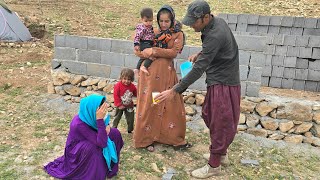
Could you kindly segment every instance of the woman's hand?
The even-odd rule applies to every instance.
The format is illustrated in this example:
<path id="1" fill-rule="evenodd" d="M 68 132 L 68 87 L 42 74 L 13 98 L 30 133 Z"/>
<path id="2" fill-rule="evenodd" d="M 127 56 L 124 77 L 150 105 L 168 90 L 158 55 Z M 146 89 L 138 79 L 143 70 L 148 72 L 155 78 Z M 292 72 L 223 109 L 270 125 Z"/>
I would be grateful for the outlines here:
<path id="1" fill-rule="evenodd" d="M 96 119 L 98 120 L 99 119 L 103 119 L 105 116 L 106 115 L 108 106 L 106 102 L 104 102 L 101 107 L 98 108 L 96 112 Z"/>
<path id="2" fill-rule="evenodd" d="M 192 54 L 194 55 L 189 56 L 188 60 L 193 63 L 195 63 L 195 62 L 197 59 L 200 53 L 195 53 L 197 54 Z"/>
<path id="3" fill-rule="evenodd" d="M 106 128 L 107 135 L 109 135 L 111 129 L 110 125 L 107 125 Z"/>
<path id="4" fill-rule="evenodd" d="M 142 55 L 147 58 L 150 58 L 152 56 L 153 52 L 153 48 L 147 48 L 142 51 Z"/>

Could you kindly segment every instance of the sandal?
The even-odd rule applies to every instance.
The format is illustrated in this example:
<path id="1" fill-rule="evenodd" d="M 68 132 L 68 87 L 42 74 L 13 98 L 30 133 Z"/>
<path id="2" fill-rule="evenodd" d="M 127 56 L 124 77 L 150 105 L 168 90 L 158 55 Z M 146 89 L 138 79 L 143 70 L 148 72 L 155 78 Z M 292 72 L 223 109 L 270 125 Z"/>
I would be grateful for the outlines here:
<path id="1" fill-rule="evenodd" d="M 155 150 L 154 144 L 151 144 L 147 146 L 146 149 L 146 150 L 150 152 L 154 152 Z"/>
<path id="2" fill-rule="evenodd" d="M 173 146 L 174 150 L 177 151 L 183 151 L 188 149 L 192 147 L 193 145 L 187 142 L 187 143 L 183 145 Z"/>

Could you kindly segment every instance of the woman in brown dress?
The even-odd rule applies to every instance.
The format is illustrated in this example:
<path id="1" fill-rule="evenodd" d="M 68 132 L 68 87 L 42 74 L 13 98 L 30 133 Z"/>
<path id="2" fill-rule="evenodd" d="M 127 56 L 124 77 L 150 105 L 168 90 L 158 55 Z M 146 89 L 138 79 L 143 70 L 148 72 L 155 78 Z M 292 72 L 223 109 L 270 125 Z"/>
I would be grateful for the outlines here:
<path id="1" fill-rule="evenodd" d="M 154 142 L 171 145 L 173 145 L 176 150 L 182 150 L 191 147 L 191 144 L 187 143 L 185 139 L 186 126 L 185 111 L 182 95 L 178 94 L 173 98 L 159 104 L 154 104 L 152 100 L 152 92 L 161 92 L 172 88 L 178 81 L 178 80 L 174 66 L 174 59 L 177 55 L 182 50 L 184 42 L 184 36 L 180 25 L 176 23 L 173 9 L 169 6 L 165 5 L 159 11 L 157 15 L 157 21 L 160 28 L 154 30 L 156 36 L 155 39 L 156 47 L 148 48 L 141 52 L 136 51 L 135 54 L 142 58 L 148 58 L 154 61 L 148 69 L 149 74 L 142 71 L 139 72 L 138 89 L 138 96 L 136 118 L 136 124 L 134 134 L 134 146 L 137 148 L 146 147 L 150 152 L 154 151 Z"/>

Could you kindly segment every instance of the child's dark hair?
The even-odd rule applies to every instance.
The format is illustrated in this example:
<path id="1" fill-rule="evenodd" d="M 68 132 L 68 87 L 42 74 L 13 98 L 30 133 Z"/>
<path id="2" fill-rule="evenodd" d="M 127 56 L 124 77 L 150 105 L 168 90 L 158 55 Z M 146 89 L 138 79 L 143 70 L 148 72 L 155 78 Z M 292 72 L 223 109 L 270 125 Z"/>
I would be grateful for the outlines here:
<path id="1" fill-rule="evenodd" d="M 153 17 L 153 12 L 152 8 L 143 8 L 140 13 L 141 18 L 145 17 L 149 19 Z"/>
<path id="2" fill-rule="evenodd" d="M 122 79 L 126 77 L 130 79 L 132 81 L 134 81 L 134 71 L 133 70 L 128 68 L 124 68 L 121 72 L 120 77 L 120 79 Z"/>

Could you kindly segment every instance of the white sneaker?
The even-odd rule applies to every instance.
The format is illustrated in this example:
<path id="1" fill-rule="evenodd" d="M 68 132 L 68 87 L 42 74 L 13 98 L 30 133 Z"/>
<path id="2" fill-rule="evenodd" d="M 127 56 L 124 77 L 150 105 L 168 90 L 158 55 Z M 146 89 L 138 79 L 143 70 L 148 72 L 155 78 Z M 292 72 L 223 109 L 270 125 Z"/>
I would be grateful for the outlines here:
<path id="1" fill-rule="evenodd" d="M 217 176 L 221 175 L 221 166 L 214 168 L 213 168 L 208 164 L 207 163 L 204 167 L 197 169 L 191 172 L 191 176 L 192 176 L 196 178 L 203 179 L 208 178 L 213 176 Z"/>
<path id="2" fill-rule="evenodd" d="M 230 162 L 227 155 L 223 155 L 225 156 L 221 156 L 221 165 L 223 166 L 227 166 L 231 163 Z M 209 161 L 210 155 L 210 153 L 206 153 L 208 154 L 203 154 L 203 158 Z"/>

